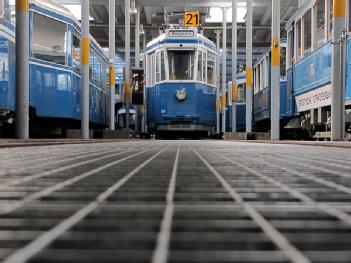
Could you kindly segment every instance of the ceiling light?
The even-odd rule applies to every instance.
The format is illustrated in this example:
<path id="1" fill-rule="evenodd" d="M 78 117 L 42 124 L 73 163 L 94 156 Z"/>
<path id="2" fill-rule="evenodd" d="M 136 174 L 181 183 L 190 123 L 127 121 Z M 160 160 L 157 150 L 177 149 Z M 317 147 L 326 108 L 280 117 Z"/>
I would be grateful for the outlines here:
<path id="1" fill-rule="evenodd" d="M 133 1 L 132 0 L 131 5 L 130 13 L 134 15 L 138 13 L 138 10 L 137 10 L 135 1 Z"/>

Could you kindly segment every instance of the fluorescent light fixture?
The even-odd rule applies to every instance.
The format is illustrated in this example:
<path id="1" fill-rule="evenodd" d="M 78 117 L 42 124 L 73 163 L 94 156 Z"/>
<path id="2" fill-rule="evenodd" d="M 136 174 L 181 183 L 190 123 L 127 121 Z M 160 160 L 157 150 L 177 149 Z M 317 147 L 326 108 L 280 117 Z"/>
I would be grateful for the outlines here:
<path id="1" fill-rule="evenodd" d="M 223 21 L 223 9 L 218 7 L 212 7 L 211 9 L 210 7 L 209 17 L 206 18 L 205 22 L 208 23 L 222 23 Z M 246 13 L 247 13 L 246 3 L 242 3 L 241 5 L 238 5 L 237 10 L 237 21 L 238 23 L 242 23 L 245 22 Z M 228 23 L 232 23 L 232 8 L 228 8 L 227 11 L 227 21 Z"/>

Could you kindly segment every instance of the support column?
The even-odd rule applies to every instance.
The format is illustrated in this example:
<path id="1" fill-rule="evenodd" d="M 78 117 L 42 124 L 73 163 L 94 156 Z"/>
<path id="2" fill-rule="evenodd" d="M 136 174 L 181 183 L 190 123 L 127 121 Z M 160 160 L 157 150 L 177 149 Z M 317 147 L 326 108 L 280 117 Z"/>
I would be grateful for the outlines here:
<path id="1" fill-rule="evenodd" d="M 29 139 L 29 0 L 16 0 L 16 69 L 16 137 L 19 139 Z"/>
<path id="2" fill-rule="evenodd" d="M 82 23 L 81 32 L 82 37 L 81 44 L 81 102 L 81 138 L 85 140 L 89 139 L 89 61 L 90 57 L 89 54 L 90 50 L 89 31 L 89 0 L 82 0 L 81 4 L 82 12 L 82 20 L 81 25 Z"/>
<path id="3" fill-rule="evenodd" d="M 332 59 L 332 87 L 331 110 L 331 137 L 332 141 L 341 141 L 345 139 L 345 92 L 344 90 L 345 86 L 343 74 L 344 72 L 344 64 L 345 62 L 342 57 L 343 52 L 342 51 L 343 44 L 341 40 L 342 35 L 344 30 L 346 30 L 346 0 L 333 0 L 333 17 L 332 40 L 333 44 Z"/>
<path id="4" fill-rule="evenodd" d="M 130 105 L 131 89 L 130 58 L 130 0 L 125 0 L 125 91 L 126 113 L 126 121 L 125 121 L 127 133 L 129 130 Z"/>
<path id="5" fill-rule="evenodd" d="M 146 100 L 146 93 L 145 84 L 143 87 L 143 115 L 141 125 L 142 125 L 141 130 L 144 134 L 145 133 L 147 132 L 146 119 L 146 106 L 147 106 L 145 102 Z M 143 29 L 144 31 L 142 42 L 142 48 L 144 53 L 144 57 L 143 64 L 144 74 L 146 74 L 146 58 L 145 54 L 147 42 L 146 33 L 147 32 Z M 141 28 L 144 28 L 142 26 L 141 24 Z"/>
<path id="6" fill-rule="evenodd" d="M 227 99 L 227 93 L 226 95 L 227 85 L 226 80 L 227 80 L 226 76 L 227 68 L 227 17 L 226 12 L 227 14 L 227 8 L 223 8 L 223 30 L 222 47 L 223 51 L 222 56 L 222 132 L 225 133 L 226 131 L 226 119 Z"/>
<path id="7" fill-rule="evenodd" d="M 237 132 L 237 111 L 236 107 L 237 99 L 237 0 L 233 0 L 232 3 L 232 89 L 231 93 L 232 109 L 232 132 Z"/>
<path id="8" fill-rule="evenodd" d="M 110 79 L 109 83 L 110 87 L 110 130 L 115 130 L 115 70 L 114 59 L 116 54 L 115 49 L 116 44 L 115 43 L 115 11 L 116 5 L 115 0 L 109 0 L 109 48 L 110 70 Z"/>
<path id="9" fill-rule="evenodd" d="M 137 6 L 136 9 L 137 9 L 137 13 L 135 19 L 135 68 L 140 68 L 140 14 L 141 10 L 140 6 Z M 140 131 L 140 106 L 138 105 L 136 105 L 136 120 L 135 129 L 137 132 Z M 139 89 L 142 87 L 138 87 Z"/>
<path id="10" fill-rule="evenodd" d="M 271 55 L 272 53 L 271 64 L 271 140 L 280 140 L 280 0 L 272 0 L 272 50 Z"/>
<path id="11" fill-rule="evenodd" d="M 246 31 L 246 133 L 251 133 L 252 131 L 252 95 L 253 97 L 252 88 L 252 32 L 253 28 L 252 23 L 252 0 L 247 0 L 247 8 Z"/>
<path id="12" fill-rule="evenodd" d="M 216 101 L 216 118 L 217 122 L 216 127 L 216 133 L 219 134 L 221 129 L 220 126 L 220 113 L 221 109 L 220 92 L 220 37 L 221 31 L 217 30 L 215 31 L 216 35 L 216 39 L 217 55 L 216 63 L 217 65 L 216 75 L 217 79 Z"/>

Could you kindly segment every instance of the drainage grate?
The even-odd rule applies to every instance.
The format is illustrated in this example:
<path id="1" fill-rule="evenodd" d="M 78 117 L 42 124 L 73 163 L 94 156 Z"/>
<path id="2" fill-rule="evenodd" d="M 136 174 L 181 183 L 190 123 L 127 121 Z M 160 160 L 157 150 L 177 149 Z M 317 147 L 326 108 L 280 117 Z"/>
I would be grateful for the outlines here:
<path id="1" fill-rule="evenodd" d="M 140 142 L 128 142 L 5 149 L 0 150 L 1 163 L 0 174 L 0 260 L 7 262 L 185 262 L 299 262 L 329 262 L 342 263 L 351 262 L 351 195 L 350 150 L 307 146 L 230 143 L 209 141 L 199 142 Z"/>

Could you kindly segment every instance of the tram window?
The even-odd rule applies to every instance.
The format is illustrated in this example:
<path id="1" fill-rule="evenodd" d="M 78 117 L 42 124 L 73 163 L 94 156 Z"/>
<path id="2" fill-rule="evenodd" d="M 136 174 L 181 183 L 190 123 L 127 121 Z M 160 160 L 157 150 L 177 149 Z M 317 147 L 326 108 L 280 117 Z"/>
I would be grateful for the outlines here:
<path id="1" fill-rule="evenodd" d="M 161 81 L 167 80 L 166 79 L 165 64 L 165 53 L 163 50 L 161 53 Z"/>
<path id="2" fill-rule="evenodd" d="M 256 70 L 257 78 L 257 89 L 260 90 L 261 88 L 261 66 L 260 63 L 257 67 L 257 72 Z"/>
<path id="3" fill-rule="evenodd" d="M 326 11 L 325 4 L 325 0 L 317 0 L 317 7 L 316 5 L 317 11 L 317 20 L 316 39 L 316 46 L 317 48 L 321 46 L 323 43 L 325 38 L 324 33 L 325 35 L 325 9 Z"/>
<path id="4" fill-rule="evenodd" d="M 303 18 L 304 20 L 304 56 L 309 54 L 311 51 L 311 39 L 312 35 L 311 28 L 312 30 L 311 23 L 311 10 L 308 10 L 304 16 Z"/>
<path id="5" fill-rule="evenodd" d="M 294 39 L 293 35 L 293 31 L 291 30 L 288 34 L 288 57 L 289 55 L 288 60 L 288 67 L 291 68 L 293 63 L 294 63 L 294 43 L 293 39 Z"/>
<path id="6" fill-rule="evenodd" d="M 197 76 L 197 80 L 199 81 L 203 81 L 203 53 L 202 51 L 198 51 L 198 63 Z"/>
<path id="7" fill-rule="evenodd" d="M 280 56 L 280 75 L 282 79 L 285 79 L 286 73 L 286 47 L 282 47 L 281 49 Z"/>
<path id="8" fill-rule="evenodd" d="M 159 52 L 160 53 L 156 53 L 156 82 L 160 82 L 161 80 L 161 64 L 160 66 L 161 62 L 160 64 L 161 60 L 161 53 Z"/>
<path id="9" fill-rule="evenodd" d="M 102 72 L 103 72 L 102 58 L 98 55 L 97 55 L 95 51 L 91 48 L 90 53 L 90 73 L 91 71 L 90 77 L 93 82 L 98 85 L 103 86 L 103 76 Z"/>
<path id="10" fill-rule="evenodd" d="M 264 85 L 265 83 L 265 78 L 264 69 L 265 71 L 264 61 L 262 61 L 260 65 L 260 90 L 262 90 L 266 87 Z"/>
<path id="11" fill-rule="evenodd" d="M 265 80 L 264 87 L 268 87 L 269 85 L 269 70 L 268 72 L 269 66 L 269 57 L 266 57 L 265 60 L 265 68 L 264 72 Z"/>
<path id="12" fill-rule="evenodd" d="M 151 84 L 154 85 L 156 81 L 156 55 L 157 54 L 153 53 L 151 59 Z"/>
<path id="13" fill-rule="evenodd" d="M 257 77 L 256 68 L 254 68 L 253 71 L 254 87 L 254 93 L 255 95 L 258 91 L 257 90 Z"/>
<path id="14" fill-rule="evenodd" d="M 216 80 L 215 65 L 216 57 L 215 59 L 215 54 L 211 53 L 212 52 L 207 52 L 207 82 L 212 85 L 216 85 Z"/>
<path id="15" fill-rule="evenodd" d="M 33 56 L 38 59 L 58 64 L 65 65 L 66 63 L 66 56 L 67 52 L 66 48 L 67 32 L 67 28 L 66 24 L 39 14 L 33 12 L 33 23 L 32 44 Z"/>
<path id="16" fill-rule="evenodd" d="M 206 52 L 203 52 L 203 67 L 202 65 L 203 69 L 203 82 L 206 82 L 207 84 L 207 65 L 206 67 L 207 63 L 207 59 Z"/>
<path id="17" fill-rule="evenodd" d="M 152 74 L 151 59 L 151 55 L 147 55 L 146 58 L 147 58 L 146 63 L 146 70 L 147 68 L 146 77 L 147 85 L 148 87 L 151 86 L 152 82 Z"/>
<path id="18" fill-rule="evenodd" d="M 193 80 L 194 78 L 194 67 L 195 55 L 195 51 L 185 51 L 171 50 L 173 51 L 168 51 L 169 67 L 170 76 L 170 80 Z"/>
<path id="19" fill-rule="evenodd" d="M 80 60 L 81 62 L 80 53 L 80 42 L 79 33 L 75 30 L 74 29 L 73 37 L 72 54 L 73 67 L 76 72 L 80 72 Z"/>
<path id="20" fill-rule="evenodd" d="M 57 77 L 57 90 L 64 91 L 69 91 L 68 78 L 67 74 L 58 74 Z"/>
<path id="21" fill-rule="evenodd" d="M 301 20 L 298 20 L 297 24 L 296 22 L 297 37 L 296 35 L 297 39 L 297 60 L 301 58 Z"/>
<path id="22" fill-rule="evenodd" d="M 245 103 L 246 101 L 246 85 L 244 82 L 243 84 L 239 84 L 238 87 L 237 91 L 238 97 L 238 103 Z"/>
<path id="23" fill-rule="evenodd" d="M 0 81 L 8 81 L 9 79 L 9 71 L 8 54 L 5 52 L 0 52 Z"/>

